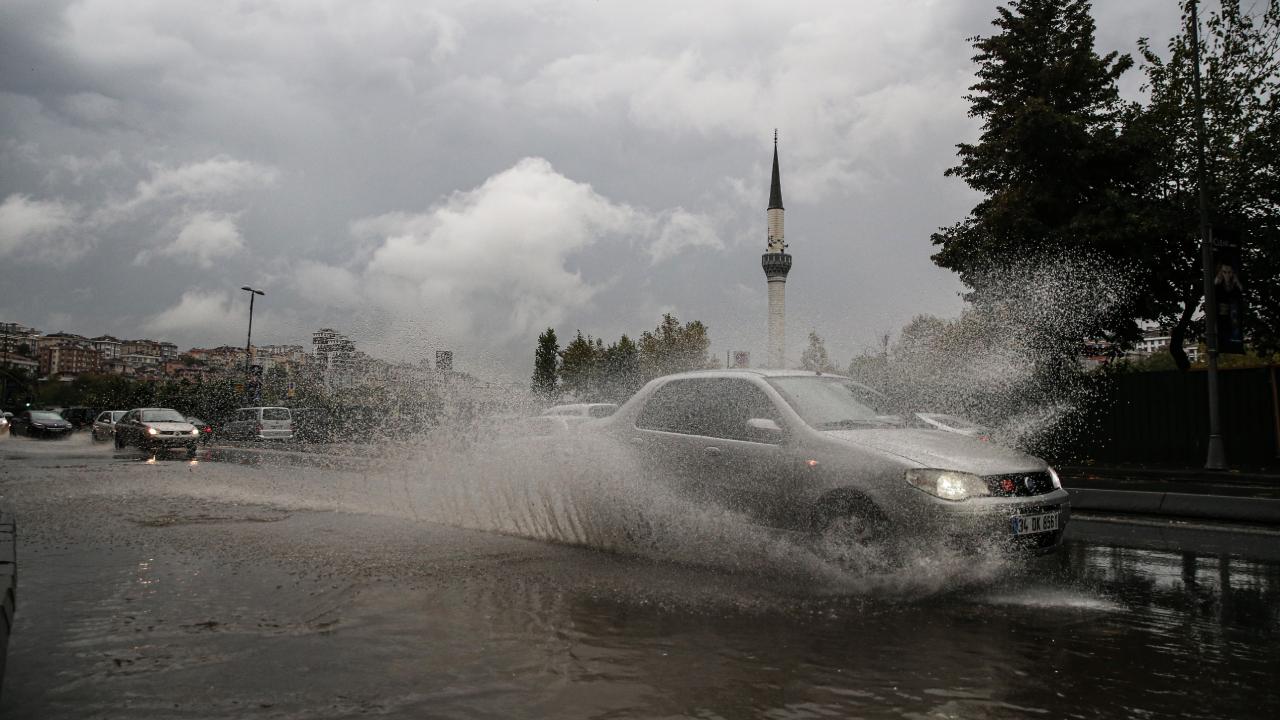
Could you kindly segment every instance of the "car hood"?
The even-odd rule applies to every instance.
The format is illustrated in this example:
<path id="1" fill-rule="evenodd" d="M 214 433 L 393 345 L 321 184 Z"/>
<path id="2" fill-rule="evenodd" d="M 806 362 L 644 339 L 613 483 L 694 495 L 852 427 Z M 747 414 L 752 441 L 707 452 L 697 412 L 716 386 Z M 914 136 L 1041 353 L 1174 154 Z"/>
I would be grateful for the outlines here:
<path id="1" fill-rule="evenodd" d="M 189 432 L 195 428 L 192 424 L 185 422 L 172 422 L 166 421 L 162 422 L 158 421 L 156 422 L 144 422 L 144 425 L 154 428 L 160 431 L 166 431 L 170 432 L 181 431 Z"/>
<path id="2" fill-rule="evenodd" d="M 937 430 L 905 428 L 822 431 L 825 437 L 896 456 L 926 468 L 947 469 L 983 475 L 989 475 L 1043 470 L 1046 465 L 1043 461 L 1030 455 L 963 435 Z"/>

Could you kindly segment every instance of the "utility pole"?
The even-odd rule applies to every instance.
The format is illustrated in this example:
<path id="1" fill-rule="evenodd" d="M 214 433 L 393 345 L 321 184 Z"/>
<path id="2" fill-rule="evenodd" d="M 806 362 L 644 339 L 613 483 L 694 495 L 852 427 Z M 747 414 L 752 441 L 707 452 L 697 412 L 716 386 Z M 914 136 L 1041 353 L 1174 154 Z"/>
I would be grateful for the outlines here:
<path id="1" fill-rule="evenodd" d="M 241 289 L 250 293 L 250 304 L 248 328 L 248 332 L 246 344 L 246 376 L 251 372 L 251 345 L 252 319 L 255 295 L 266 295 L 263 291 L 244 285 Z"/>
<path id="2" fill-rule="evenodd" d="M 1201 86 L 1200 49 L 1198 27 L 1198 0 L 1190 0 L 1190 33 L 1193 52 L 1193 89 L 1196 114 L 1196 157 L 1199 223 L 1201 237 L 1204 293 L 1205 335 L 1207 351 L 1207 376 L 1209 419 L 1209 435 L 1205 469 L 1224 471 L 1227 467 L 1221 431 L 1218 374 L 1218 351 L 1217 302 L 1214 286 L 1214 251 L 1208 215 L 1208 206 L 1206 186 L 1205 149 L 1206 134 Z"/>

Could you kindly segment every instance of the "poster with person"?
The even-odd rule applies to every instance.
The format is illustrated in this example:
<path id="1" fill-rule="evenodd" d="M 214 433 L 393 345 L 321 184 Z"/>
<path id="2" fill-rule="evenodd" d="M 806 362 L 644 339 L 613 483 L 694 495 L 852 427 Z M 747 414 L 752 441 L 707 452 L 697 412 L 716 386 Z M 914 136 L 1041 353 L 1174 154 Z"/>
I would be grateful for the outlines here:
<path id="1" fill-rule="evenodd" d="M 1244 289 L 1240 275 L 1240 254 L 1239 243 L 1227 242 L 1215 243 L 1214 260 L 1214 290 L 1217 308 L 1218 353 L 1244 354 L 1244 340 L 1245 297 Z"/>

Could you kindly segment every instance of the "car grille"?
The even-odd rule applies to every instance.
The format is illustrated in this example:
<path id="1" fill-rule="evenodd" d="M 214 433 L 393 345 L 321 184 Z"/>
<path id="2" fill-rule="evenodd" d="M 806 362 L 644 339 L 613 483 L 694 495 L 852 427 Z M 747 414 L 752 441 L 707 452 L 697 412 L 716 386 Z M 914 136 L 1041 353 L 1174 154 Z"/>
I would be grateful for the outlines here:
<path id="1" fill-rule="evenodd" d="M 1040 495 L 1048 493 L 1054 489 L 1052 480 L 1048 472 L 1033 472 L 1031 473 L 1018 473 L 988 476 L 984 478 L 988 486 L 991 495 L 1001 497 L 1019 497 Z"/>

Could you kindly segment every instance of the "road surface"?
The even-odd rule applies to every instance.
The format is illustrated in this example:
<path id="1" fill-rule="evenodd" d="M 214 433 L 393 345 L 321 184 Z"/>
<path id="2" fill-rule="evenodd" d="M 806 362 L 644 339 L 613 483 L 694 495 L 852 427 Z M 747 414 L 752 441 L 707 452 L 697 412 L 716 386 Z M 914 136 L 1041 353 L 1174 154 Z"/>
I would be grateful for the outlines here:
<path id="1" fill-rule="evenodd" d="M 334 718 L 360 715 L 446 718 L 701 717 L 1029 718 L 1039 717 L 1280 718 L 1280 537 L 1155 523 L 1074 522 L 1063 553 L 1035 560 L 965 556 L 926 546 L 902 569 L 886 570 L 851 547 L 831 553 L 751 527 L 729 513 L 685 507 L 641 480 L 586 481 L 587 472 L 534 478 L 517 458 L 397 456 L 326 468 L 141 456 L 77 438 L 63 443 L 0 438 L 0 503 L 18 517 L 20 544 L 18 612 L 0 706 L 4 718 Z"/>

